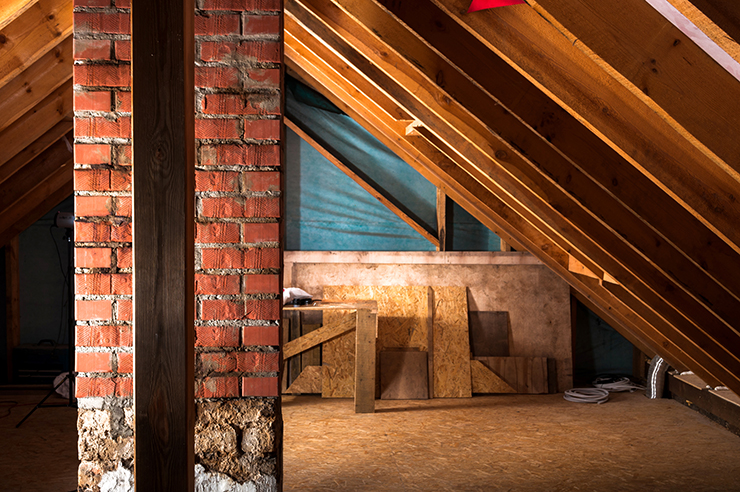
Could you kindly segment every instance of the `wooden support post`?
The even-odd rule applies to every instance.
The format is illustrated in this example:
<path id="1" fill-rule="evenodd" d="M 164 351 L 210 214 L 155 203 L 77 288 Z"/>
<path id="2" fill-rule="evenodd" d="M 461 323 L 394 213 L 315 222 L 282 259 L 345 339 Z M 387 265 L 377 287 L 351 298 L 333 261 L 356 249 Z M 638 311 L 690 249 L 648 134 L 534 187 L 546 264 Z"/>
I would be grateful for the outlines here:
<path id="1" fill-rule="evenodd" d="M 437 192 L 436 208 L 437 216 L 437 224 L 439 243 L 437 251 L 451 251 L 453 248 L 453 227 L 452 223 L 453 213 L 453 202 L 446 194 L 443 189 L 438 187 Z"/>
<path id="2" fill-rule="evenodd" d="M 374 413 L 375 405 L 375 382 L 376 338 L 377 314 L 370 309 L 362 308 L 357 310 L 355 381 L 355 413 Z"/>
<path id="3" fill-rule="evenodd" d="M 157 2 L 133 2 L 131 13 L 132 32 L 133 178 L 134 343 L 135 479 L 137 490 L 190 491 L 194 489 L 194 132 L 194 0 L 162 0 Z"/>
<path id="4" fill-rule="evenodd" d="M 7 358 L 7 381 L 12 383 L 13 377 L 13 372 L 12 361 L 13 349 L 19 345 L 20 341 L 20 314 L 19 271 L 19 238 L 17 235 L 5 245 L 6 298 L 6 336 Z"/>
<path id="5" fill-rule="evenodd" d="M 434 398 L 434 312 L 435 306 L 434 291 L 432 287 L 428 287 L 427 300 L 428 301 L 427 308 L 427 350 L 428 354 L 427 358 L 428 366 L 428 396 L 430 399 Z"/>

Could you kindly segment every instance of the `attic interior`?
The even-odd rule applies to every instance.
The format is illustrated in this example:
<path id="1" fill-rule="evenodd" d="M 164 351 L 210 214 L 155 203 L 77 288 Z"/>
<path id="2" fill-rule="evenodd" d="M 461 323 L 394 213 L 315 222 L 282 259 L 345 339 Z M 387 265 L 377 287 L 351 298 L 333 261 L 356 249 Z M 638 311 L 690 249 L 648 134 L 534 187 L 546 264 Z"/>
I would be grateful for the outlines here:
<path id="1" fill-rule="evenodd" d="M 196 258 L 221 241 L 229 248 L 281 248 L 280 266 L 239 272 L 243 301 L 278 299 L 279 289 L 256 290 L 250 280 L 280 279 L 321 299 L 343 302 L 375 300 L 372 368 L 363 368 L 374 414 L 359 413 L 360 320 L 347 322 L 340 311 L 285 308 L 275 320 L 267 314 L 248 327 L 280 327 L 280 341 L 228 346 L 225 354 L 275 354 L 281 349 L 286 363 L 279 370 L 203 369 L 217 349 L 201 346 L 199 328 L 221 325 L 206 316 L 206 303 L 237 298 L 234 291 L 196 292 L 196 377 L 242 379 L 236 393 L 196 389 L 196 463 L 229 481 L 262 483 L 266 490 L 399 490 L 489 489 L 491 482 L 516 490 L 575 489 L 589 485 L 601 490 L 670 489 L 690 483 L 692 490 L 733 490 L 740 423 L 739 279 L 737 122 L 739 9 L 718 0 L 629 1 L 607 6 L 584 1 L 542 0 L 469 13 L 466 0 L 393 1 L 293 0 L 275 2 L 196 1 L 196 67 L 283 70 L 279 86 L 230 87 L 196 81 L 196 123 L 225 114 L 239 123 L 245 136 L 196 133 L 196 200 L 201 208 L 210 197 L 282 198 L 281 213 L 226 220 L 225 224 L 281 224 L 280 239 L 227 240 L 196 237 Z M 73 67 L 101 66 L 128 69 L 132 58 L 118 49 L 133 38 L 127 28 L 105 22 L 106 16 L 128 16 L 129 1 L 13 0 L 0 7 L 0 235 L 4 252 L 3 380 L 4 434 L 49 390 L 49 377 L 66 370 L 65 232 L 53 226 L 55 213 L 99 196 L 108 200 L 101 211 L 77 214 L 77 225 L 110 223 L 120 238 L 74 239 L 77 252 L 105 246 L 115 251 L 108 271 L 76 264 L 76 328 L 133 325 L 122 310 L 137 294 L 127 291 L 94 292 L 81 279 L 91 275 L 131 276 L 133 268 L 120 263 L 121 252 L 135 246 L 123 200 L 133 195 L 130 177 L 113 186 L 113 177 L 131 173 L 121 151 L 132 136 L 82 133 L 82 122 L 99 116 L 113 123 L 132 116 L 129 81 L 84 79 Z M 202 451 L 215 427 L 203 424 L 204 408 L 239 398 L 276 406 L 286 425 L 268 439 L 281 443 L 265 451 L 240 437 L 241 455 L 270 462 L 282 451 L 284 464 L 248 472 L 220 464 L 234 457 Z M 280 166 L 245 163 L 249 172 L 281 172 L 278 188 L 202 188 L 197 177 L 212 169 L 225 175 L 239 171 L 231 162 L 206 163 L 207 149 L 229 144 L 282 147 Z M 651 400 L 638 393 L 614 393 L 604 405 L 566 403 L 561 393 L 601 375 L 625 375 L 642 385 L 654 355 L 670 366 L 663 400 Z M 113 453 L 91 457 L 89 429 L 80 432 L 81 466 L 67 445 L 68 474 L 56 489 L 103 490 L 110 474 L 134 465 L 124 449 L 134 432 L 124 429 Z M 74 441 L 91 412 L 127 413 L 132 399 L 116 388 L 117 400 L 84 393 L 79 420 L 73 408 L 42 408 L 28 420 L 35 432 L 45 432 L 36 419 L 53 418 Z M 76 368 L 79 378 L 133 379 L 134 369 L 123 370 L 124 355 L 137 349 L 130 343 L 76 351 L 117 361 L 112 367 Z M 206 46 L 271 42 L 282 42 L 280 59 L 206 56 Z M 690 451 L 677 462 L 647 461 L 651 441 L 669 433 Z M 256 115 L 208 105 L 221 95 L 255 98 Z M 112 301 L 111 320 L 80 315 L 81 302 Z M 280 135 L 248 134 L 247 121 L 284 122 Z M 577 467 L 564 458 L 574 448 L 571 431 L 588 436 L 578 460 L 594 467 Z M 82 161 L 80 149 L 105 144 L 113 149 L 107 161 Z M 277 381 L 278 395 L 246 390 L 249 378 Z M 108 189 L 99 182 L 81 184 L 79 171 L 110 170 Z M 196 279 L 230 276 L 233 271 L 204 264 L 195 267 Z M 282 32 L 255 34 L 253 18 L 265 23 L 280 17 Z M 33 435 L 29 429 L 11 440 L 20 457 Z M 604 419 L 629 429 L 615 436 L 599 426 Z M 221 224 L 220 217 L 199 212 L 198 225 Z M 277 94 L 283 102 L 275 112 L 259 99 Z M 50 353 L 58 360 L 40 371 L 36 356 Z M 27 470 L 3 457 L 2 470 L 20 470 L 28 483 Z M 669 20 L 656 10 L 672 7 L 684 17 Z M 709 49 L 695 38 L 697 30 L 714 42 Z M 102 55 L 89 52 L 97 42 L 111 47 Z M 360 443 L 365 454 L 345 451 Z M 38 490 L 53 482 L 41 477 Z"/>

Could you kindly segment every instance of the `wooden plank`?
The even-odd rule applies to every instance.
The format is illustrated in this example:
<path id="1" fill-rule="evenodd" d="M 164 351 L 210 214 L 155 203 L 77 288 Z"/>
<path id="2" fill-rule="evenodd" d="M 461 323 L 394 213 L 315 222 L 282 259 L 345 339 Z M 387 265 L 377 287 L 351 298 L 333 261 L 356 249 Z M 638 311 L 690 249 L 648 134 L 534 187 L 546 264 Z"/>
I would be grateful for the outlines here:
<path id="1" fill-rule="evenodd" d="M 380 352 L 380 383 L 381 399 L 388 400 L 429 399 L 428 353 L 416 350 L 406 349 L 399 350 L 388 350 Z"/>
<path id="2" fill-rule="evenodd" d="M 281 363 L 280 368 L 281 388 L 281 392 L 285 392 L 289 386 L 288 381 L 288 362 L 286 357 L 282 353 L 280 359 Z M 281 347 L 288 343 L 290 339 L 289 335 L 290 331 L 290 319 L 287 317 L 283 317 L 281 324 Z"/>
<path id="3" fill-rule="evenodd" d="M 13 382 L 13 351 L 20 343 L 20 282 L 19 259 L 19 236 L 16 235 L 5 244 L 5 274 L 6 340 L 7 382 Z"/>
<path id="4" fill-rule="evenodd" d="M 354 314 L 349 314 L 330 324 L 326 324 L 322 327 L 287 343 L 283 347 L 283 357 L 287 359 L 348 332 L 354 329 L 356 320 Z"/>
<path id="5" fill-rule="evenodd" d="M 133 177 L 133 203 L 134 321 L 136 327 L 134 372 L 135 448 L 134 470 L 137 489 L 146 490 L 192 491 L 194 486 L 194 334 L 192 329 L 194 320 L 194 148 L 194 0 L 164 0 L 155 3 L 134 5 L 131 11 L 132 36 L 133 136 L 133 158 L 137 165 Z"/>
<path id="6" fill-rule="evenodd" d="M 434 286 L 434 356 L 434 390 L 433 394 L 435 398 L 464 398 L 472 396 L 470 370 L 470 347 L 469 343 L 467 291 L 466 287 L 454 287 Z"/>
<path id="7" fill-rule="evenodd" d="M 71 119 L 72 109 L 72 81 L 69 80 L 55 90 L 32 109 L 16 120 L 14 124 L 0 132 L 0 167 L 64 119 Z"/>
<path id="8" fill-rule="evenodd" d="M 509 313 L 506 311 L 469 311 L 469 324 L 472 356 L 509 356 Z"/>
<path id="9" fill-rule="evenodd" d="M 476 357 L 475 360 L 480 361 L 519 393 L 534 394 L 539 394 L 548 393 L 547 357 Z"/>
<path id="10" fill-rule="evenodd" d="M 727 11 L 723 12 L 711 7 L 712 0 L 666 0 L 699 29 L 722 50 L 729 55 L 736 61 L 740 63 L 740 46 L 738 42 L 740 38 L 740 9 L 737 9 L 737 5 L 732 5 Z M 725 31 L 721 26 L 725 26 L 730 31 Z M 734 16 L 734 22 L 730 20 L 730 16 Z M 722 2 L 727 5 L 735 2 Z M 734 13 L 729 11 L 735 9 Z"/>
<path id="11" fill-rule="evenodd" d="M 16 77 L 0 88 L 0 113 L 4 116 L 0 120 L 0 131 L 5 129 L 65 82 L 72 78 L 72 36 L 68 35 L 63 41 L 40 58 Z"/>
<path id="12" fill-rule="evenodd" d="M 39 0 L 5 0 L 0 6 L 0 31 L 11 22 L 24 13 L 29 8 Z"/>
<path id="13" fill-rule="evenodd" d="M 0 166 L 0 184 L 6 180 L 25 165 L 37 157 L 50 146 L 59 141 L 61 137 L 66 137 L 71 146 L 75 136 L 72 134 L 73 124 L 72 120 L 62 120 L 28 146 L 18 153 L 12 158 Z"/>
<path id="14" fill-rule="evenodd" d="M 375 409 L 376 375 L 376 341 L 377 315 L 368 309 L 358 309 L 356 313 L 356 361 L 354 383 L 354 399 L 355 413 L 373 413 Z"/>
<path id="15" fill-rule="evenodd" d="M 292 341 L 297 340 L 301 334 L 301 330 L 300 311 L 292 311 L 287 313 L 287 316 L 289 320 L 289 340 Z M 289 385 L 293 383 L 298 376 L 300 375 L 301 369 L 300 359 L 293 359 L 283 351 L 283 358 L 287 361 L 288 383 Z"/>
<path id="16" fill-rule="evenodd" d="M 322 390 L 322 385 L 321 381 L 322 373 L 322 368 L 319 366 L 306 366 L 296 379 L 284 393 L 291 394 L 320 394 Z"/>
<path id="17" fill-rule="evenodd" d="M 73 0 L 39 0 L 0 31 L 5 41 L 0 47 L 0 88 L 9 81 L 66 38 L 72 33 Z"/>
<path id="18" fill-rule="evenodd" d="M 328 160 L 407 224 L 435 246 L 439 247 L 439 241 L 435 234 L 426 227 L 416 215 L 395 198 L 391 196 L 369 177 L 348 161 L 318 136 L 298 121 L 294 121 L 286 117 L 284 123 L 295 132 Z"/>
<path id="19" fill-rule="evenodd" d="M 470 360 L 472 387 L 472 392 L 479 394 L 517 393 L 517 391 L 492 371 L 479 360 Z"/>
<path id="20" fill-rule="evenodd" d="M 306 367 L 317 366 L 321 366 L 321 348 L 317 346 L 306 351 L 301 354 L 301 366 L 302 372 Z M 302 315 L 301 331 L 302 335 L 307 335 L 321 328 L 321 324 L 308 324 Z"/>
<path id="21" fill-rule="evenodd" d="M 352 333 L 346 333 L 325 342 L 322 348 L 322 398 L 351 398 L 354 394 L 354 383 L 356 336 Z M 352 316 L 352 312 L 335 311 L 325 312 L 324 320 L 326 325 L 334 325 L 347 316 Z"/>
<path id="22" fill-rule="evenodd" d="M 436 197 L 437 235 L 439 239 L 437 251 L 453 251 L 453 234 L 452 215 L 453 203 L 441 188 L 438 187 Z"/>
<path id="23" fill-rule="evenodd" d="M 434 398 L 434 373 L 434 345 L 435 331 L 434 327 L 435 305 L 434 291 L 431 287 L 427 287 L 427 366 L 428 364 L 427 372 L 428 398 Z"/>

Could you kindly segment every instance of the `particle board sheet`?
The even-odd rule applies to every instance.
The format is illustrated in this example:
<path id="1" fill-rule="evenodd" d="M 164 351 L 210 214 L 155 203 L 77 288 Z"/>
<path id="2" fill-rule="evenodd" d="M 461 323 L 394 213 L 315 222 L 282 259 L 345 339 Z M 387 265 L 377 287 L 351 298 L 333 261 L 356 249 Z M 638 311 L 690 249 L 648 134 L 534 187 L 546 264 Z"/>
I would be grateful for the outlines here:
<path id="1" fill-rule="evenodd" d="M 322 366 L 306 366 L 290 387 L 284 392 L 288 394 L 320 394 L 322 391 Z"/>
<path id="2" fill-rule="evenodd" d="M 354 379 L 356 335 L 354 330 L 324 342 L 322 349 L 322 398 L 352 398 L 354 394 Z M 356 311 L 342 310 L 339 311 L 327 311 L 324 315 L 324 321 L 326 325 L 339 323 L 344 316 L 356 316 Z"/>
<path id="3" fill-rule="evenodd" d="M 427 352 L 407 349 L 382 351 L 380 355 L 380 377 L 381 399 L 396 400 L 429 399 L 428 371 Z"/>
<path id="4" fill-rule="evenodd" d="M 548 393 L 548 383 L 547 358 L 543 357 L 477 357 L 474 359 L 481 362 L 507 383 L 515 389 L 517 393 L 527 394 L 539 394 Z"/>
<path id="5" fill-rule="evenodd" d="M 473 393 L 486 394 L 513 393 L 518 392 L 481 362 L 477 360 L 470 360 Z"/>
<path id="6" fill-rule="evenodd" d="M 472 396 L 472 390 L 470 360 L 470 350 L 468 324 L 467 287 L 433 287 L 434 297 L 434 312 L 433 323 L 434 329 L 433 356 L 433 371 L 434 385 L 433 398 L 466 398 Z"/>

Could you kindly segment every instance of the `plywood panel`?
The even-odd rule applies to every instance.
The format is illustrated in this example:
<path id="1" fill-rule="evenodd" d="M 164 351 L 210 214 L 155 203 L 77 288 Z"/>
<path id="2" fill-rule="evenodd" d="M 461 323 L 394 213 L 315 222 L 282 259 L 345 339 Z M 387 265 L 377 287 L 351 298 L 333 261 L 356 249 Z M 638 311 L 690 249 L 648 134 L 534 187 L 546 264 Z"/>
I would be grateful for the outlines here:
<path id="1" fill-rule="evenodd" d="M 307 366 L 296 379 L 293 384 L 284 392 L 288 394 L 317 394 L 322 392 L 322 370 L 321 366 Z"/>
<path id="2" fill-rule="evenodd" d="M 517 391 L 487 367 L 480 361 L 471 359 L 470 364 L 471 369 L 472 389 L 473 393 L 516 393 Z"/>
<path id="3" fill-rule="evenodd" d="M 355 339 L 355 332 L 351 331 L 324 343 L 322 353 L 323 360 L 322 369 L 322 398 L 351 398 L 354 394 Z M 352 311 L 326 311 L 324 315 L 325 324 L 332 325 L 337 323 L 344 317 L 353 315 Z"/>
<path id="4" fill-rule="evenodd" d="M 470 366 L 470 352 L 468 328 L 467 291 L 466 287 L 433 287 L 434 295 L 434 368 L 433 372 L 434 384 L 434 397 L 472 397 Z"/>
<path id="5" fill-rule="evenodd" d="M 508 312 L 504 311 L 471 311 L 469 314 L 469 324 L 472 356 L 476 357 L 509 356 L 509 321 Z"/>
<path id="6" fill-rule="evenodd" d="M 427 352 L 405 349 L 384 351 L 380 353 L 380 376 L 381 398 L 390 400 L 425 399 L 429 398 Z"/>
<path id="7" fill-rule="evenodd" d="M 530 393 L 535 394 L 548 393 L 547 358 L 543 357 L 476 357 L 475 359 L 481 362 L 511 386 L 519 393 Z"/>

